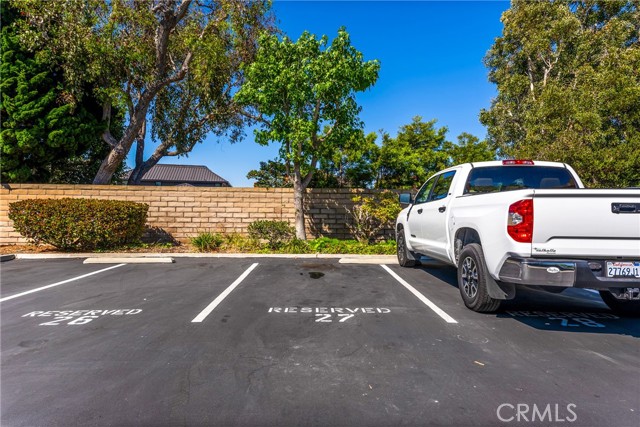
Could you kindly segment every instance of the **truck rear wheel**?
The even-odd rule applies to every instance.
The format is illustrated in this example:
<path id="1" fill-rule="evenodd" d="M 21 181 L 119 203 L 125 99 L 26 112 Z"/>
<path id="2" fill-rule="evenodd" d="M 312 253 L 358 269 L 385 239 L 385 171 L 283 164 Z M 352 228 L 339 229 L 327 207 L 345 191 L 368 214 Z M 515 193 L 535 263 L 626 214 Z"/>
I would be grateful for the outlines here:
<path id="1" fill-rule="evenodd" d="M 501 301 L 490 297 L 488 292 L 487 283 L 488 273 L 484 259 L 482 248 L 479 244 L 473 243 L 465 246 L 460 254 L 458 261 L 458 269 L 457 273 L 459 289 L 465 306 L 474 311 L 488 313 L 495 312 L 499 307 Z"/>
<path id="2" fill-rule="evenodd" d="M 614 313 L 619 314 L 625 316 L 629 316 L 636 317 L 640 316 L 640 301 L 636 300 L 626 301 L 628 300 L 621 300 L 612 295 L 610 291 L 599 291 L 600 295 L 603 300 L 609 307 Z"/>

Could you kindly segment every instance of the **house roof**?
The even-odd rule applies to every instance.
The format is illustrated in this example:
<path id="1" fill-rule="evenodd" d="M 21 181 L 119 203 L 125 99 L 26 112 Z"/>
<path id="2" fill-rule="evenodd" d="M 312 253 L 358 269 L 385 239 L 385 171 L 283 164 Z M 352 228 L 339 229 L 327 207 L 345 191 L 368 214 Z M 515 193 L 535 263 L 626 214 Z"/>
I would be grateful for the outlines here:
<path id="1" fill-rule="evenodd" d="M 142 181 L 154 181 L 186 182 L 207 183 L 225 183 L 228 185 L 228 181 L 211 171 L 208 167 L 200 165 L 182 165 L 160 164 L 156 164 L 143 176 Z"/>

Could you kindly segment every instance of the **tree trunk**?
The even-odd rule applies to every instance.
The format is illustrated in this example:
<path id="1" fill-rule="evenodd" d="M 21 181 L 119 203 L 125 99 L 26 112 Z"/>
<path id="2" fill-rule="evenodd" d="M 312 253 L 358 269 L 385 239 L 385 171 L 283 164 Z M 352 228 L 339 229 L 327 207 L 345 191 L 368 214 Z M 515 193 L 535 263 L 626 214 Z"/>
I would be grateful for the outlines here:
<path id="1" fill-rule="evenodd" d="M 102 163 L 93 181 L 93 184 L 98 185 L 106 185 L 110 183 L 114 173 L 123 161 L 126 153 L 119 148 L 121 147 L 116 147 L 111 150 L 108 155 Z"/>
<path id="2" fill-rule="evenodd" d="M 140 185 L 140 183 L 145 174 L 154 166 L 156 165 L 161 158 L 161 156 L 151 156 L 148 160 L 140 164 L 136 165 L 129 178 L 128 183 L 130 185 Z"/>
<path id="3" fill-rule="evenodd" d="M 296 173 L 293 180 L 294 198 L 295 219 L 296 237 L 302 240 L 306 240 L 305 220 L 304 213 L 304 193 L 305 189 L 303 185 L 301 177 L 299 173 Z"/>

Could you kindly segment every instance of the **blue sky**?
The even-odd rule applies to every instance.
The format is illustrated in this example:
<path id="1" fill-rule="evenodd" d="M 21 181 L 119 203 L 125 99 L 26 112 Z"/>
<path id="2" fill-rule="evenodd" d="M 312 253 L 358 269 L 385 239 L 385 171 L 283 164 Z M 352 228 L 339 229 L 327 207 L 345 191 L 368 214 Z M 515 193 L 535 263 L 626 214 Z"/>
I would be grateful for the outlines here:
<path id="1" fill-rule="evenodd" d="M 304 30 L 333 39 L 339 27 L 345 26 L 351 37 L 352 44 L 368 59 L 378 59 L 381 63 L 380 77 L 374 87 L 357 97 L 362 109 L 361 116 L 367 133 L 383 130 L 395 136 L 399 127 L 409 123 L 416 114 L 426 120 L 437 119 L 437 127 L 446 126 L 448 139 L 454 142 L 461 132 L 469 132 L 483 139 L 487 130 L 477 121 L 480 110 L 488 107 L 496 89 L 489 81 L 482 59 L 502 30 L 500 16 L 509 6 L 509 2 L 487 1 L 445 1 L 441 2 L 419 1 L 400 2 L 392 1 L 357 1 L 353 2 L 333 1 L 275 1 L 273 7 L 279 26 L 289 38 L 296 40 Z M 209 138 L 199 145 L 185 158 L 164 158 L 161 163 L 205 165 L 237 187 L 252 187 L 254 182 L 245 178 L 249 170 L 259 168 L 259 162 L 276 158 L 278 150 L 277 143 L 265 148 L 254 143 L 252 131 L 248 130 L 244 141 L 234 144 Z"/>

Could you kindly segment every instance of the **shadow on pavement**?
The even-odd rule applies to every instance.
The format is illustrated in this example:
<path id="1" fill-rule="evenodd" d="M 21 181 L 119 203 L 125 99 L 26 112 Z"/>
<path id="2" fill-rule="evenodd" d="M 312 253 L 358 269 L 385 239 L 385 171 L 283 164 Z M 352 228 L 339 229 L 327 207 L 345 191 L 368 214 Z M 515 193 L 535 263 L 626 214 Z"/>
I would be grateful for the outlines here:
<path id="1" fill-rule="evenodd" d="M 503 302 L 498 313 L 486 315 L 504 319 L 513 319 L 539 330 L 604 334 L 615 334 L 624 335 L 640 338 L 640 317 L 624 317 L 614 314 L 604 303 L 596 291 L 581 289 L 568 289 L 561 293 L 552 293 L 532 288 L 522 287 L 517 290 L 515 299 Z M 455 268 L 438 261 L 423 258 L 418 269 L 457 289 L 457 277 Z"/>

